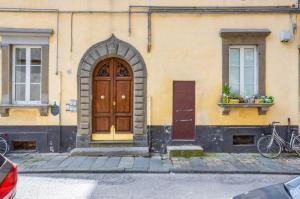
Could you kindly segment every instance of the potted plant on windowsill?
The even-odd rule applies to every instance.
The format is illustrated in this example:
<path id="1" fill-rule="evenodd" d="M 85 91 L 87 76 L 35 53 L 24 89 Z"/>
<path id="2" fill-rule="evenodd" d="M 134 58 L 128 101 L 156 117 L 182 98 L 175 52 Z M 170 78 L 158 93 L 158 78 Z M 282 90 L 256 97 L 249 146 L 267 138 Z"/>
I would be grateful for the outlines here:
<path id="1" fill-rule="evenodd" d="M 262 101 L 262 103 L 272 104 L 274 101 L 274 97 L 272 96 L 262 96 L 260 97 Z"/>
<path id="2" fill-rule="evenodd" d="M 229 103 L 230 99 L 231 91 L 231 87 L 227 84 L 225 84 L 223 88 L 222 102 L 225 103 Z"/>
<path id="3" fill-rule="evenodd" d="M 229 103 L 232 104 L 236 104 L 241 103 L 239 102 L 243 100 L 240 95 L 236 93 L 232 93 L 229 98 Z"/>

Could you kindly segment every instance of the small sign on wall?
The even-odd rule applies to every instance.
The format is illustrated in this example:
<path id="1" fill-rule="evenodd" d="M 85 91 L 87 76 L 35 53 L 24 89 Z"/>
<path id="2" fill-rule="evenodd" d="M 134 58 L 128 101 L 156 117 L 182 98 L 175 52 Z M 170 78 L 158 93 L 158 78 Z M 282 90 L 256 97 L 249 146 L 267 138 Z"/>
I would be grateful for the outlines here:
<path id="1" fill-rule="evenodd" d="M 73 99 L 71 99 L 69 103 L 66 104 L 66 111 L 75 112 L 77 112 L 77 100 Z"/>

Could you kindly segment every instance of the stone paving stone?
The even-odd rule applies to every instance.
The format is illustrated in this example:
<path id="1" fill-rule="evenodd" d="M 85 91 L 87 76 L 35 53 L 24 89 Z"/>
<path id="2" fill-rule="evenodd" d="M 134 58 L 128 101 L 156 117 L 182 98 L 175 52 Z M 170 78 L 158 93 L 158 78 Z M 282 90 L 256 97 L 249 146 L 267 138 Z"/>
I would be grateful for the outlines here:
<path id="1" fill-rule="evenodd" d="M 77 169 L 77 170 L 88 171 L 96 160 L 97 160 L 97 157 L 88 157 L 81 163 L 83 164 L 80 164 L 78 168 Z"/>
<path id="2" fill-rule="evenodd" d="M 225 172 L 232 171 L 236 171 L 236 168 L 231 164 L 229 162 L 223 161 L 219 158 L 215 157 L 204 157 L 203 160 L 207 166 L 208 166 L 209 170 L 214 171 L 227 171 Z"/>
<path id="3" fill-rule="evenodd" d="M 120 162 L 121 158 L 119 157 L 109 157 L 107 161 L 105 163 L 102 168 L 106 170 L 110 170 L 108 169 L 114 170 L 118 170 L 118 166 Z"/>
<path id="4" fill-rule="evenodd" d="M 142 157 L 135 157 L 134 159 L 134 163 L 133 167 L 129 169 L 125 169 L 126 171 L 133 172 L 144 172 L 148 171 L 148 170 L 150 166 L 150 158 Z"/>
<path id="5" fill-rule="evenodd" d="M 75 157 L 76 156 L 72 157 L 69 157 L 73 159 L 73 161 L 67 166 L 62 169 L 64 170 L 68 170 L 70 171 L 77 170 L 80 165 L 88 158 L 86 157 L 81 156 Z"/>
<path id="6" fill-rule="evenodd" d="M 171 160 L 169 159 L 163 159 L 165 160 L 161 160 L 164 167 L 169 169 L 169 170 L 173 168 L 173 165 Z"/>
<path id="7" fill-rule="evenodd" d="M 27 159 L 23 162 L 22 161 L 22 166 L 19 167 L 19 169 L 23 169 L 21 168 L 28 169 L 34 169 L 38 168 L 42 165 L 45 164 L 52 159 L 56 157 L 55 156 L 54 154 L 44 155 L 46 154 L 30 154 Z"/>
<path id="8" fill-rule="evenodd" d="M 186 158 L 172 158 L 173 169 L 172 167 L 170 170 L 172 172 L 193 172 L 193 169 L 190 163 L 190 159 Z"/>
<path id="9" fill-rule="evenodd" d="M 156 158 L 151 158 L 150 161 L 150 166 L 148 170 L 148 171 L 153 172 L 169 172 L 170 170 L 171 167 L 172 169 L 171 161 L 163 160 Z"/>
<path id="10" fill-rule="evenodd" d="M 67 157 L 65 160 L 60 163 L 57 167 L 57 169 L 62 169 L 68 166 L 74 162 L 75 161 L 75 157 Z"/>
<path id="11" fill-rule="evenodd" d="M 59 164 L 65 160 L 68 156 L 64 155 L 63 156 L 59 155 L 55 157 L 48 161 L 47 162 L 46 164 L 41 165 L 40 169 L 53 169 L 57 168 Z"/>
<path id="12" fill-rule="evenodd" d="M 300 159 L 297 155 L 293 154 L 293 155 L 282 154 L 279 158 L 272 160 L 276 162 L 279 164 L 283 165 L 283 167 L 284 167 L 289 171 L 296 172 L 300 172 Z"/>
<path id="13" fill-rule="evenodd" d="M 122 157 L 118 166 L 118 168 L 120 168 L 129 169 L 133 167 L 134 161 L 134 157 Z"/>
<path id="14" fill-rule="evenodd" d="M 259 157 L 255 155 L 239 154 L 234 154 L 235 158 L 237 158 L 248 170 L 248 172 L 262 172 L 262 171 L 266 172 L 270 172 L 273 170 L 269 168 L 267 167 L 266 167 L 259 162 L 258 162 L 256 158 Z"/>
<path id="15" fill-rule="evenodd" d="M 17 164 L 20 164 L 25 161 L 29 158 L 30 158 L 29 153 L 21 154 L 14 154 L 10 153 L 5 156 L 7 157 L 12 161 Z"/>
<path id="16" fill-rule="evenodd" d="M 249 168 L 246 167 L 239 159 L 234 156 L 230 154 L 224 154 L 224 157 L 218 157 L 225 162 L 227 162 L 233 166 L 236 170 L 236 171 L 240 171 L 245 172 L 250 170 L 252 173 L 253 169 L 251 167 Z"/>
<path id="17" fill-rule="evenodd" d="M 296 170 L 292 167 L 288 167 L 283 164 L 281 164 L 277 162 L 276 161 L 276 160 L 266 158 L 262 157 L 257 157 L 257 159 L 260 163 L 266 167 L 270 168 L 274 172 L 283 172 L 281 173 L 290 172 L 296 172 Z"/>
<path id="18" fill-rule="evenodd" d="M 97 157 L 97 158 L 94 163 L 90 166 L 90 169 L 94 170 L 101 169 L 105 163 L 108 159 L 109 158 L 105 156 L 103 157 Z"/>
<path id="19" fill-rule="evenodd" d="M 209 171 L 209 169 L 207 165 L 205 163 L 201 158 L 194 158 L 190 160 L 190 164 L 193 170 L 196 171 Z"/>

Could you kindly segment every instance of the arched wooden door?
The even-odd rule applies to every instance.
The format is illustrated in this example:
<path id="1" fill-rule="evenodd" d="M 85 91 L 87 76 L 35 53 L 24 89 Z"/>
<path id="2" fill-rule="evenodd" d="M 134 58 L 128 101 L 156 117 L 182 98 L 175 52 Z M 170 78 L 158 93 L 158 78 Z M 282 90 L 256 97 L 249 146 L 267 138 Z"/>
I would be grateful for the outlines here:
<path id="1" fill-rule="evenodd" d="M 131 68 L 128 63 L 118 58 L 109 58 L 100 62 L 95 68 L 93 76 L 93 97 L 92 101 L 93 111 L 92 115 L 93 119 L 92 127 L 93 125 L 92 140 L 133 140 L 132 124 L 133 124 L 132 120 L 133 90 L 133 74 Z"/>

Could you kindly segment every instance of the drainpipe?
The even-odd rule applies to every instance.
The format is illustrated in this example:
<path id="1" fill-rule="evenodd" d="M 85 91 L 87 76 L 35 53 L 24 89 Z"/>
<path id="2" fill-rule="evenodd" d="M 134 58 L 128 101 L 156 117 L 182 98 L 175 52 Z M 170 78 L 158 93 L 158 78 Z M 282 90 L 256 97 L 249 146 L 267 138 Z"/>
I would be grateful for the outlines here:
<path id="1" fill-rule="evenodd" d="M 61 146 L 62 142 L 61 144 L 62 136 L 61 134 L 62 130 L 62 73 L 60 70 L 59 75 L 59 82 L 60 86 L 59 97 L 59 110 L 60 108 L 59 115 L 59 137 L 58 144 L 59 142 L 59 147 L 58 151 L 61 152 Z"/>

